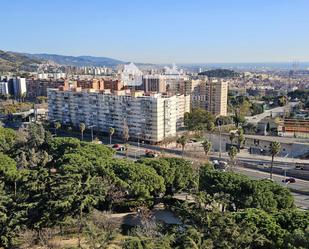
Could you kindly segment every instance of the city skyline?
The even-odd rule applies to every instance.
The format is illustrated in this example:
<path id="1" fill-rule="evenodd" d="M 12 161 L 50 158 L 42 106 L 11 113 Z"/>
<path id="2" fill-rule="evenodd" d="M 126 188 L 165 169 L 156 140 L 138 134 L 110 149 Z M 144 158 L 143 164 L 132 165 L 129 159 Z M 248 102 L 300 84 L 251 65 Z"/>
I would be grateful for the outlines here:
<path id="1" fill-rule="evenodd" d="M 33 0 L 23 2 L 22 1 L 2 1 L 1 6 L 4 10 L 1 18 L 6 21 L 0 23 L 1 33 L 8 34 L 2 41 L 1 50 L 35 53 L 46 53 L 78 56 L 85 55 L 109 57 L 125 61 L 148 63 L 237 63 L 309 61 L 309 52 L 306 47 L 309 41 L 309 35 L 305 33 L 309 23 L 309 17 L 306 12 L 309 6 L 308 1 L 300 0 L 296 2 L 275 0 L 270 3 L 265 0 L 248 3 L 242 0 L 213 2 L 196 0 L 190 3 L 175 1 L 156 1 L 151 3 L 140 1 L 118 1 L 118 6 L 114 3 L 94 0 L 86 3 L 82 1 L 47 1 L 43 3 Z"/>

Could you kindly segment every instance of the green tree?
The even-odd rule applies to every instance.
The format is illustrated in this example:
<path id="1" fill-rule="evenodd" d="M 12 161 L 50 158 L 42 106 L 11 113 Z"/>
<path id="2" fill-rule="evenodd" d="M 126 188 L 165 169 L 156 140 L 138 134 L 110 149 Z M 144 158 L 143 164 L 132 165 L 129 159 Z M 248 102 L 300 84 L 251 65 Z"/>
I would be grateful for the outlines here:
<path id="1" fill-rule="evenodd" d="M 58 131 L 61 127 L 61 123 L 59 122 L 55 122 L 54 127 L 55 125 L 55 130 L 57 136 L 57 129 Z"/>
<path id="2" fill-rule="evenodd" d="M 10 129 L 4 128 L 0 126 L 0 152 L 9 153 L 13 148 L 15 144 L 16 138 L 16 134 L 14 130 Z"/>
<path id="3" fill-rule="evenodd" d="M 83 135 L 86 128 L 85 124 L 84 123 L 80 123 L 79 126 L 79 127 L 81 134 L 81 139 L 83 142 Z"/>
<path id="4" fill-rule="evenodd" d="M 210 123 L 214 123 L 215 119 L 213 115 L 205 110 L 201 108 L 195 108 L 197 109 L 193 109 L 190 113 L 185 113 L 184 120 L 185 126 L 189 128 L 188 129 L 193 131 L 204 130 L 208 130 L 212 128 L 213 126 L 214 125 Z"/>
<path id="5" fill-rule="evenodd" d="M 125 157 L 128 158 L 129 145 L 127 142 L 124 146 L 125 153 Z"/>
<path id="6" fill-rule="evenodd" d="M 203 149 L 205 153 L 205 154 L 207 157 L 209 153 L 210 153 L 212 145 L 210 141 L 207 139 L 205 139 L 202 143 Z"/>
<path id="7" fill-rule="evenodd" d="M 235 115 L 233 117 L 234 122 L 237 128 L 238 126 L 239 128 L 239 126 L 244 124 L 245 122 L 246 121 L 244 116 L 238 113 L 235 113 Z"/>
<path id="8" fill-rule="evenodd" d="M 286 96 L 280 96 L 278 99 L 278 105 L 281 106 L 285 106 L 286 105 L 288 101 Z"/>
<path id="9" fill-rule="evenodd" d="M 45 96 L 38 96 L 37 99 L 38 102 L 41 103 L 46 103 L 47 99 L 47 97 Z"/>
<path id="10" fill-rule="evenodd" d="M 276 155 L 280 152 L 281 148 L 281 144 L 279 142 L 275 141 L 273 141 L 270 145 L 271 160 L 270 175 L 270 179 L 272 179 L 273 171 L 274 159 Z"/>
<path id="11" fill-rule="evenodd" d="M 0 152 L 0 181 L 10 186 L 14 186 L 15 183 L 18 177 L 17 167 L 16 166 L 16 162 L 8 156 Z"/>
<path id="12" fill-rule="evenodd" d="M 27 127 L 26 131 L 27 137 L 26 136 L 27 141 L 26 145 L 27 149 L 28 147 L 37 149 L 41 146 L 43 145 L 46 140 L 46 135 L 47 135 L 43 126 L 41 125 L 43 124 L 34 123 L 30 123 Z"/>
<path id="13" fill-rule="evenodd" d="M 233 165 L 235 165 L 235 160 L 237 153 L 238 155 L 238 150 L 235 146 L 231 146 L 229 150 L 228 154 L 231 160 Z"/>
<path id="14" fill-rule="evenodd" d="M 238 212 L 233 216 L 236 218 L 236 222 L 240 225 L 249 228 L 253 233 L 255 241 L 252 241 L 251 244 L 256 246 L 256 248 L 283 248 L 283 241 L 285 234 L 285 232 L 276 221 L 272 215 L 262 210 L 256 209 L 247 209 L 242 212 Z"/>
<path id="15" fill-rule="evenodd" d="M 129 128 L 127 124 L 126 120 L 125 120 L 123 128 L 122 138 L 123 138 L 124 143 L 127 143 L 129 139 Z"/>
<path id="16" fill-rule="evenodd" d="M 115 175 L 120 181 L 125 188 L 128 189 L 130 195 L 136 198 L 146 199 L 152 197 L 157 196 L 161 193 L 164 193 L 165 191 L 164 179 L 156 173 L 154 169 L 141 163 L 133 163 L 123 160 L 116 160 L 118 161 L 113 160 L 111 163 L 111 168 Z"/>
<path id="17" fill-rule="evenodd" d="M 268 212 L 273 212 L 277 210 L 290 209 L 294 207 L 293 197 L 288 189 L 274 182 L 267 180 L 252 180 L 246 176 L 229 172 L 223 172 L 211 169 L 208 167 L 204 166 L 200 168 L 199 177 L 199 190 L 211 195 L 215 200 L 220 196 L 225 196 L 223 203 L 226 205 L 229 210 L 236 210 L 248 208 L 257 208 L 262 209 Z"/>
<path id="18" fill-rule="evenodd" d="M 186 160 L 179 158 L 160 158 L 150 159 L 149 158 L 141 160 L 141 163 L 145 165 L 153 168 L 159 176 L 163 177 L 166 190 L 165 195 L 173 195 L 178 192 L 183 191 L 189 191 L 192 189 L 196 188 L 196 179 L 190 162 Z"/>
<path id="19" fill-rule="evenodd" d="M 262 104 L 252 103 L 250 110 L 251 108 L 251 115 L 256 115 L 260 114 L 264 112 L 264 108 Z"/>
<path id="20" fill-rule="evenodd" d="M 237 132 L 238 136 L 237 135 L 238 149 L 240 150 L 242 147 L 245 140 L 244 133 L 243 129 L 241 128 L 239 128 Z"/>
<path id="21" fill-rule="evenodd" d="M 109 130 L 110 144 L 111 146 L 112 142 L 112 137 L 115 132 L 115 129 L 112 127 L 110 127 Z"/>
<path id="22" fill-rule="evenodd" d="M 184 135 L 183 135 L 177 139 L 176 142 L 181 145 L 182 149 L 182 156 L 184 156 L 185 144 L 186 146 L 187 141 L 187 137 Z"/>
<path id="23" fill-rule="evenodd" d="M 9 218 L 9 214 L 8 205 L 10 201 L 9 195 L 5 192 L 4 185 L 4 184 L 1 180 L 0 182 L 0 246 L 2 247 L 9 248 L 11 245 L 10 241 L 12 238 L 12 234 L 10 234 L 7 228 L 8 228 Z"/>
<path id="24" fill-rule="evenodd" d="M 231 116 L 221 116 L 217 117 L 215 122 L 216 124 L 220 123 L 222 125 L 228 125 L 233 123 L 233 120 Z"/>
<path id="25" fill-rule="evenodd" d="M 229 138 L 232 145 L 234 140 L 236 137 L 236 136 L 234 132 L 230 132 L 230 135 Z"/>
<path id="26" fill-rule="evenodd" d="M 253 123 L 249 123 L 244 126 L 243 127 L 245 133 L 248 134 L 256 134 L 257 130 L 257 129 L 256 125 L 252 124 Z"/>
<path id="27" fill-rule="evenodd" d="M 24 151 L 21 151 L 19 155 L 16 157 L 17 165 L 19 169 L 26 169 L 29 165 L 29 163 L 27 159 L 26 154 Z"/>

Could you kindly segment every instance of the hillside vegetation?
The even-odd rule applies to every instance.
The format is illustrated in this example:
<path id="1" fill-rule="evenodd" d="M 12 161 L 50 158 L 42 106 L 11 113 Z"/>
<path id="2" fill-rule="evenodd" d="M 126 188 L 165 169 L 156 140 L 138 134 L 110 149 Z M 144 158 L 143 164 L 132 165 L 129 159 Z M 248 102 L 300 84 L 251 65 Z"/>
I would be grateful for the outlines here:
<path id="1" fill-rule="evenodd" d="M 27 57 L 27 56 L 17 53 L 4 51 L 0 50 L 0 72 L 10 72 L 27 71 L 31 71 L 38 67 L 37 66 L 37 65 L 42 63 L 42 60 Z"/>

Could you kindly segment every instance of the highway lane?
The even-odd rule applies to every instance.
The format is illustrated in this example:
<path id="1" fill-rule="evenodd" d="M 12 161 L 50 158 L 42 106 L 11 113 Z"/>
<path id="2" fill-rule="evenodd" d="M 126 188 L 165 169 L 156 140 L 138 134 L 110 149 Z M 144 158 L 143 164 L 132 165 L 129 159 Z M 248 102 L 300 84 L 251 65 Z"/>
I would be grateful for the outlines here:
<path id="1" fill-rule="evenodd" d="M 279 184 L 287 187 L 292 190 L 292 194 L 295 200 L 295 203 L 297 207 L 302 209 L 309 210 L 309 192 L 306 194 L 297 193 L 293 192 L 298 190 L 305 191 L 309 191 L 309 181 L 301 180 L 296 178 L 296 183 L 291 184 L 287 184 L 282 183 L 282 179 L 284 179 L 284 175 L 279 175 L 273 174 L 273 179 Z M 269 178 L 269 173 L 260 171 L 258 170 L 250 169 L 242 167 L 235 167 L 234 171 L 248 176 L 253 179 L 265 179 Z M 145 154 L 146 148 L 130 145 L 128 153 L 128 159 L 132 160 L 136 160 Z M 124 158 L 126 153 L 122 152 L 117 152 L 116 157 L 119 158 Z M 164 153 L 165 156 L 180 157 L 180 155 L 168 153 Z M 197 158 L 193 158 L 185 157 L 185 159 L 193 161 L 197 161 L 202 162 Z"/>
<path id="2" fill-rule="evenodd" d="M 290 102 L 285 106 L 281 107 L 277 107 L 270 109 L 264 111 L 263 113 L 255 115 L 256 116 L 246 116 L 245 118 L 248 123 L 251 123 L 256 124 L 266 117 L 273 116 L 273 117 L 277 116 L 281 113 L 284 113 L 285 110 L 290 110 L 291 108 L 292 107 L 298 104 L 298 102 Z"/>
<path id="3" fill-rule="evenodd" d="M 299 180 L 301 179 L 296 179 L 296 183 L 288 184 L 282 183 L 283 176 L 274 174 L 273 176 L 273 180 L 277 182 L 279 184 L 283 186 L 284 186 L 298 190 L 308 190 L 309 186 L 309 181 Z M 248 176 L 252 178 L 253 179 L 268 179 L 269 177 L 269 173 L 258 171 L 241 167 L 235 167 L 235 172 L 243 174 Z M 294 196 L 295 203 L 297 207 L 302 209 L 309 210 L 309 195 L 308 195 L 292 192 L 293 198 Z"/>
<path id="4" fill-rule="evenodd" d="M 137 143 L 131 143 L 129 147 L 129 159 L 134 160 L 138 159 L 140 156 L 144 155 L 147 148 L 142 146 L 148 146 L 146 145 L 140 144 L 140 147 L 136 146 Z M 244 168 L 238 168 L 238 172 L 249 176 L 254 179 L 258 179 L 267 178 L 269 174 L 267 173 L 256 170 L 251 170 Z M 309 209 L 309 195 L 307 195 L 296 193 L 292 193 L 295 199 L 296 205 L 304 209 Z M 288 186 L 289 188 L 302 189 L 309 189 L 309 181 L 302 181 L 296 178 L 296 183 Z M 259 164 L 260 162 L 264 162 L 269 163 L 269 160 L 262 160 L 258 158 L 238 158 L 239 161 L 249 162 Z M 196 157 L 186 157 L 186 159 L 193 161 L 197 161 L 201 162 L 203 159 Z M 181 157 L 180 154 L 174 153 L 164 153 L 168 156 Z M 284 176 L 274 175 L 279 183 L 282 184 L 281 181 Z M 120 158 L 124 158 L 124 152 L 116 153 L 116 157 Z M 103 141 L 105 144 L 109 144 L 109 138 L 104 136 Z M 112 143 L 121 143 L 121 140 L 115 138 Z M 87 134 L 83 137 L 88 140 L 90 140 L 90 135 Z M 156 147 L 156 151 L 162 151 L 162 148 Z M 77 132 L 74 136 L 78 137 L 80 136 Z M 222 156 L 228 161 L 228 156 Z M 72 136 L 71 134 L 66 136 Z M 66 135 L 65 133 L 61 135 Z"/>

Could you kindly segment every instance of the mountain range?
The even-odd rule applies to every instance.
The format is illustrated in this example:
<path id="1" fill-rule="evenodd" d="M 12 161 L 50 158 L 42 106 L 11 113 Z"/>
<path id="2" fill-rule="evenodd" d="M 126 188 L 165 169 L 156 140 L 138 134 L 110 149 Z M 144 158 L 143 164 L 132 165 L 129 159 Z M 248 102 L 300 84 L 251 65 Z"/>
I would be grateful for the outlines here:
<path id="1" fill-rule="evenodd" d="M 7 72 L 30 71 L 35 71 L 39 64 L 46 63 L 50 61 L 60 65 L 69 66 L 91 66 L 102 67 L 100 66 L 114 67 L 120 64 L 127 63 L 122 61 L 111 58 L 106 57 L 84 56 L 71 56 L 52 54 L 39 54 L 21 53 L 8 51 L 4 51 L 0 50 L 0 72 Z"/>
<path id="2" fill-rule="evenodd" d="M 32 58 L 25 55 L 19 53 L 9 52 L 4 51 L 0 50 L 0 72 L 9 72 L 28 71 L 32 71 L 36 69 L 38 65 L 42 63 L 42 60 L 36 58 Z"/>
<path id="3" fill-rule="evenodd" d="M 56 63 L 61 65 L 72 66 L 95 66 L 99 67 L 103 66 L 112 67 L 125 63 L 125 62 L 115 59 L 106 57 L 84 56 L 70 56 L 54 54 L 49 54 L 44 53 L 40 54 L 23 54 L 30 58 L 43 60 L 52 61 Z"/>

